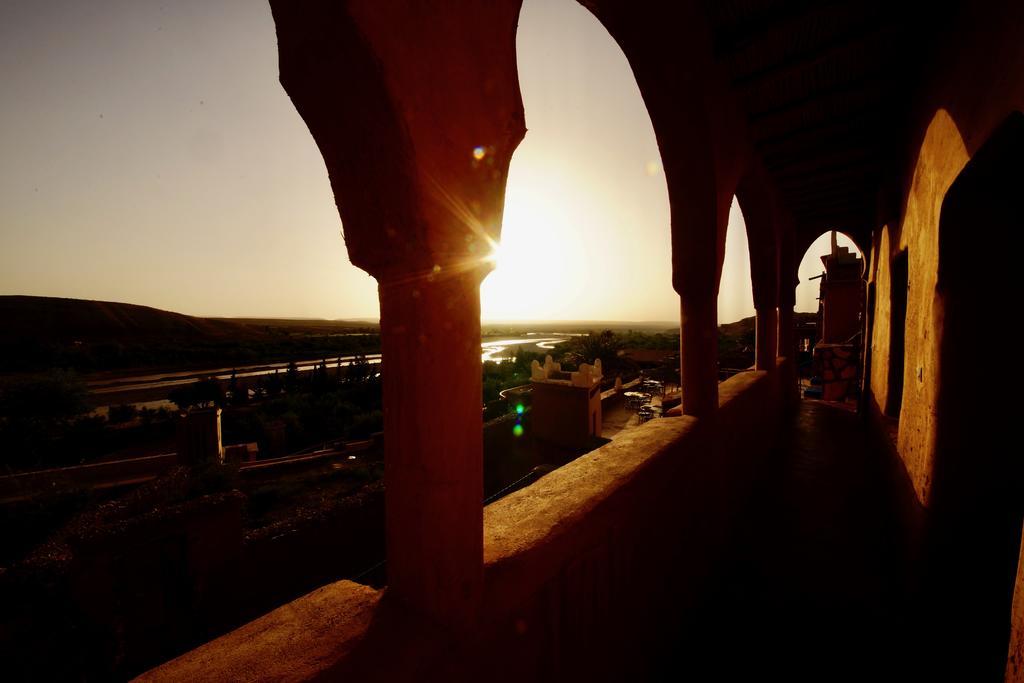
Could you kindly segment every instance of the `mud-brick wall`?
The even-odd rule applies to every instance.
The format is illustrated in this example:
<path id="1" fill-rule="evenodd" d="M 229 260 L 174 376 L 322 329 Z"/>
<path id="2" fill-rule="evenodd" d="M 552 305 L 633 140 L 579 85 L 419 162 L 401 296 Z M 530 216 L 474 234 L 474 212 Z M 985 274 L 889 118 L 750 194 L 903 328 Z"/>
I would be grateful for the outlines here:
<path id="1" fill-rule="evenodd" d="M 687 628 L 687 620 L 716 573 L 723 548 L 727 546 L 736 518 L 784 421 L 780 417 L 786 403 L 778 369 L 776 373 L 744 372 L 720 385 L 721 407 L 715 419 L 671 418 L 650 421 L 487 508 L 485 512 L 485 623 L 478 652 L 480 673 L 493 680 L 640 679 L 655 672 L 666 634 Z"/>

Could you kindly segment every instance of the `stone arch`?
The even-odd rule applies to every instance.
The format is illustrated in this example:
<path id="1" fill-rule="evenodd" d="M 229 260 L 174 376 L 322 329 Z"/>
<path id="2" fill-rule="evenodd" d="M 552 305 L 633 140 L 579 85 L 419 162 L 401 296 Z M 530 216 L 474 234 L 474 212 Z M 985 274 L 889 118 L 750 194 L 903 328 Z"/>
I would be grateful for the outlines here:
<path id="1" fill-rule="evenodd" d="M 760 166 L 755 166 L 746 173 L 738 184 L 736 199 L 743 212 L 748 244 L 752 298 L 757 317 L 756 326 L 756 369 L 774 371 L 778 348 L 779 294 L 779 235 L 781 227 L 776 203 L 766 175 Z"/>
<path id="2" fill-rule="evenodd" d="M 808 281 L 809 277 L 819 274 L 824 268 L 819 259 L 823 255 L 828 252 L 828 243 L 832 232 L 837 232 L 837 242 L 840 247 L 853 247 L 859 257 L 866 262 L 862 265 L 861 280 L 865 279 L 867 275 L 867 270 L 865 253 L 850 235 L 840 230 L 826 230 L 817 235 L 814 239 L 804 241 L 802 249 L 796 252 L 800 257 L 797 263 L 797 275 L 798 279 L 796 304 L 802 312 L 812 312 L 816 309 L 816 305 L 812 308 L 808 308 L 808 291 L 817 291 L 817 281 Z M 821 242 L 824 246 L 814 247 Z"/>
<path id="3" fill-rule="evenodd" d="M 444 13 L 425 3 L 331 2 L 324 0 L 296 3 L 274 0 L 271 4 L 278 40 L 280 79 L 307 124 L 323 156 L 342 220 L 350 260 L 379 280 L 382 355 L 388 367 L 383 376 L 388 595 L 447 625 L 467 624 L 475 617 L 483 591 L 481 381 L 479 284 L 490 267 L 487 248 L 499 237 L 508 164 L 526 131 L 514 52 L 520 0 L 452 0 Z M 446 387 L 446 399 L 439 409 L 431 399 L 440 385 Z"/>
<path id="4" fill-rule="evenodd" d="M 888 267 L 896 254 L 906 250 L 908 279 L 905 331 L 907 340 L 913 340 L 906 347 L 897 447 L 920 502 L 927 506 L 930 497 L 932 464 L 936 438 L 934 409 L 937 401 L 939 351 L 936 328 L 941 319 L 936 294 L 939 254 L 940 214 L 947 192 L 970 158 L 960 131 L 947 111 L 939 108 L 932 117 L 918 152 L 905 200 L 899 231 L 890 235 L 889 252 L 879 264 L 880 268 Z"/>
<path id="5" fill-rule="evenodd" d="M 734 198 L 730 208 L 729 218 L 727 224 L 723 257 L 722 273 L 719 278 L 719 321 L 724 324 L 749 316 L 754 306 L 753 289 L 751 273 L 752 267 L 751 262 L 753 248 L 750 243 L 749 226 L 746 221 L 746 216 L 741 202 Z M 738 280 L 739 288 L 730 288 L 728 292 L 724 287 L 729 279 Z M 735 311 L 741 311 L 739 315 Z"/>
<path id="6" fill-rule="evenodd" d="M 482 284 L 484 319 L 538 318 L 538 301 L 556 310 L 551 316 L 569 320 L 629 319 L 612 308 L 636 310 L 640 320 L 675 319 L 675 295 L 671 288 L 670 211 L 661 156 L 649 114 L 625 53 L 596 17 L 573 0 L 528 0 L 523 3 L 517 34 L 517 66 L 529 133 L 517 149 L 510 166 L 497 269 Z M 557 277 L 538 277 L 538 260 L 557 265 Z"/>
<path id="7" fill-rule="evenodd" d="M 865 312 L 867 341 L 864 354 L 865 364 L 863 407 L 870 406 L 876 415 L 882 415 L 898 420 L 901 410 L 905 360 L 906 316 L 909 275 L 907 250 L 893 251 L 892 223 L 886 223 L 874 232 L 867 268 L 868 296 Z"/>
<path id="8" fill-rule="evenodd" d="M 806 313 L 813 290 L 817 289 L 816 324 L 801 335 L 803 350 L 813 349 L 813 357 L 803 359 L 801 376 L 818 378 L 821 382 L 821 397 L 827 400 L 845 400 L 858 396 L 867 361 L 864 336 L 868 294 L 864 256 L 853 240 L 833 230 L 823 234 L 807 248 L 801 261 L 798 303 Z"/>
<path id="9" fill-rule="evenodd" d="M 764 345 L 764 337 L 757 338 L 756 330 L 748 340 L 745 328 L 727 327 L 731 324 L 750 317 L 756 310 L 751 277 L 752 261 L 756 252 L 750 244 L 750 229 L 739 201 L 734 198 L 727 223 L 719 290 L 717 299 L 719 324 L 726 327 L 727 335 L 719 340 L 720 379 L 726 379 L 737 370 L 746 369 L 754 365 L 758 344 Z"/>
<path id="10" fill-rule="evenodd" d="M 800 256 L 799 265 L 806 256 L 808 251 L 814 243 L 830 233 L 834 231 L 845 238 L 850 241 L 857 251 L 863 257 L 869 253 L 855 231 L 846 229 L 842 226 L 822 226 L 817 230 L 806 230 L 801 232 L 795 243 L 794 253 Z M 865 270 L 865 279 L 867 276 L 867 270 Z"/>
<path id="11" fill-rule="evenodd" d="M 711 38 L 701 7 L 693 3 L 653 3 L 624 13 L 618 3 L 580 2 L 597 17 L 622 48 L 629 61 L 651 118 L 663 160 L 671 212 L 673 287 L 680 296 L 680 369 L 683 386 L 683 413 L 697 416 L 714 414 L 718 408 L 717 337 L 717 296 L 729 209 L 746 162 L 743 117 L 724 84 L 722 67 L 704 47 Z"/>

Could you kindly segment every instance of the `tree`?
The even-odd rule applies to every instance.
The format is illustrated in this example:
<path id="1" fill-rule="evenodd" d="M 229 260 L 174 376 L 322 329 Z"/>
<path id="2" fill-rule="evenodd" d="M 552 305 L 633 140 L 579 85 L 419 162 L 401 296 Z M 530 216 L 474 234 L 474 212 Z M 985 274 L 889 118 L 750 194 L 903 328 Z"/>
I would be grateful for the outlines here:
<path id="1" fill-rule="evenodd" d="M 237 376 L 237 371 L 233 367 L 228 386 L 228 391 L 230 394 L 232 405 L 238 405 L 243 404 L 247 398 L 247 391 L 244 387 L 240 389 Z"/>
<path id="2" fill-rule="evenodd" d="M 618 354 L 624 347 L 624 342 L 612 330 L 605 330 L 601 332 L 573 338 L 567 345 L 564 356 L 565 362 L 577 365 L 584 363 L 593 363 L 597 359 L 601 359 L 603 374 L 610 377 L 630 369 L 631 362 Z"/>
<path id="3" fill-rule="evenodd" d="M 299 375 L 297 366 L 294 361 L 289 361 L 286 371 L 284 383 L 285 389 L 289 393 L 294 392 L 297 388 Z"/>
<path id="4" fill-rule="evenodd" d="M 356 354 L 350 362 L 346 376 L 349 383 L 361 383 L 370 378 L 372 371 L 368 360 L 364 354 Z"/>
<path id="5" fill-rule="evenodd" d="M 273 398 L 278 396 L 281 394 L 283 386 L 282 380 L 276 368 L 272 375 L 268 375 L 265 384 L 265 392 L 267 396 Z"/>
<path id="6" fill-rule="evenodd" d="M 211 376 L 194 383 L 181 385 L 171 390 L 168 395 L 168 400 L 176 404 L 180 410 L 184 411 L 194 407 L 222 407 L 226 404 L 224 391 L 217 380 Z"/>
<path id="7" fill-rule="evenodd" d="M 108 421 L 112 424 L 121 424 L 129 422 L 136 417 L 138 412 L 136 408 L 133 404 L 111 405 L 108 411 Z"/>
<path id="8" fill-rule="evenodd" d="M 89 422 L 90 427 L 102 426 L 103 418 L 84 418 L 89 409 L 86 387 L 72 372 L 53 371 L 42 377 L 16 380 L 0 386 L 0 466 L 29 467 L 71 464 L 71 460 L 83 445 L 84 440 L 72 441 L 74 447 L 68 448 L 64 440 L 79 422 Z"/>
<path id="9" fill-rule="evenodd" d="M 310 383 L 310 388 L 313 393 L 319 395 L 328 392 L 331 388 L 331 382 L 327 367 L 326 359 L 323 359 L 314 369 Z"/>
<path id="10" fill-rule="evenodd" d="M 88 411 L 87 390 L 83 382 L 72 372 L 55 370 L 40 378 L 16 380 L 0 388 L 0 416 L 44 418 L 56 420 L 70 420 Z"/>
<path id="11" fill-rule="evenodd" d="M 219 382 L 213 377 L 208 377 L 201 380 L 194 385 L 194 392 L 196 403 L 199 407 L 223 407 L 226 403 L 224 391 Z"/>

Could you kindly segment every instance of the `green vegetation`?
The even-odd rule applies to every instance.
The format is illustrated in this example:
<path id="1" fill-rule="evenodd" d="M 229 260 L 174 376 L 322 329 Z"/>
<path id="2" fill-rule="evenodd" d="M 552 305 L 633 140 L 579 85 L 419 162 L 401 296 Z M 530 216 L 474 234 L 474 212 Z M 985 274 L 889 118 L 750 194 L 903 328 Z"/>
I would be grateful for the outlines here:
<path id="1" fill-rule="evenodd" d="M 751 317 L 732 323 L 719 326 L 718 347 L 719 367 L 723 369 L 745 369 L 750 367 L 754 364 L 755 342 L 755 318 Z"/>
<path id="2" fill-rule="evenodd" d="M 225 383 L 209 378 L 174 388 L 168 398 L 182 408 L 216 406 L 223 408 L 222 422 L 224 443 L 258 442 L 263 456 L 287 454 L 276 449 L 292 452 L 331 441 L 364 439 L 383 429 L 381 379 L 374 367 L 363 357 L 358 357 L 349 367 L 329 367 L 324 360 L 311 372 L 300 372 L 294 362 L 290 363 L 284 373 L 276 373 L 245 382 L 234 375 Z M 274 435 L 284 428 L 285 443 L 275 443 Z"/>
<path id="3" fill-rule="evenodd" d="M 642 349 L 655 350 L 678 351 L 680 338 L 678 329 L 672 331 L 660 332 L 649 332 L 630 330 L 618 333 L 623 348 L 630 349 Z"/>
<path id="4" fill-rule="evenodd" d="M 588 336 L 574 337 L 567 343 L 563 345 L 562 361 L 565 367 L 577 367 L 582 363 L 594 363 L 596 359 L 600 359 L 605 377 L 613 380 L 616 376 L 633 374 L 636 370 L 636 365 L 622 354 L 623 350 L 627 347 L 625 335 L 608 330 L 600 332 L 591 332 Z"/>
<path id="5" fill-rule="evenodd" d="M 184 357 L 201 358 L 207 352 L 221 360 L 240 355 L 247 361 L 279 353 L 294 359 L 321 349 L 327 355 L 357 355 L 356 361 L 345 369 L 322 362 L 314 371 L 300 372 L 294 362 L 281 372 L 254 378 L 231 377 L 227 382 L 209 378 L 175 387 L 167 397 L 180 409 L 214 405 L 223 408 L 224 443 L 258 442 L 263 455 L 282 454 L 333 441 L 365 438 L 383 428 L 381 382 L 376 367 L 360 353 L 380 347 L 378 334 L 310 334 L 324 331 L 305 321 L 289 321 L 278 328 L 266 327 L 256 335 L 233 341 L 221 338 L 180 347 Z M 130 457 L 174 450 L 174 412 L 124 405 L 111 406 L 106 418 L 89 414 L 86 387 L 74 371 L 50 370 L 42 374 L 0 380 L 0 467 L 12 471 L 79 464 L 104 456 Z M 620 374 L 628 381 L 639 369 L 624 352 L 628 349 L 677 350 L 680 341 L 677 331 L 650 328 L 592 331 L 555 347 L 551 353 L 569 370 L 601 357 L 607 386 Z M 529 383 L 531 361 L 543 361 L 545 353 L 516 349 L 512 361 L 482 363 L 482 394 L 489 418 L 502 414 L 508 407 L 497 403 L 502 390 Z M 719 359 L 721 368 L 745 368 L 753 364 L 754 322 L 751 318 L 719 327 Z M 80 365 L 134 363 L 143 358 L 169 360 L 176 343 L 146 340 L 121 344 L 118 354 L 110 350 Z M 670 382 L 679 369 L 670 362 L 647 369 L 652 377 L 662 370 Z M 96 349 L 92 344 L 68 346 L 83 359 Z M 319 325 L 331 330 L 329 320 Z M 137 344 L 138 353 L 126 351 Z M 526 334 L 521 328 L 510 333 Z M 252 328 L 257 321 L 245 321 Z"/>
<path id="6" fill-rule="evenodd" d="M 87 391 L 84 385 L 74 373 L 54 370 L 39 377 L 13 379 L 0 386 L 0 468 L 22 469 L 75 463 L 79 444 L 91 442 L 103 425 L 103 420 L 88 417 Z"/>
<path id="7" fill-rule="evenodd" d="M 176 405 L 180 411 L 184 411 L 194 407 L 224 407 L 226 403 L 226 394 L 220 383 L 213 377 L 201 379 L 197 382 L 178 386 L 172 389 L 168 395 L 168 399 Z M 238 397 L 245 393 L 236 388 Z M 231 373 L 234 381 L 235 373 Z"/>
<path id="8" fill-rule="evenodd" d="M 518 347 L 512 360 L 501 362 L 488 361 L 483 363 L 483 399 L 486 404 L 497 400 L 501 391 L 528 383 L 531 375 L 530 369 L 533 359 L 543 363 L 545 354 L 525 351 Z"/>

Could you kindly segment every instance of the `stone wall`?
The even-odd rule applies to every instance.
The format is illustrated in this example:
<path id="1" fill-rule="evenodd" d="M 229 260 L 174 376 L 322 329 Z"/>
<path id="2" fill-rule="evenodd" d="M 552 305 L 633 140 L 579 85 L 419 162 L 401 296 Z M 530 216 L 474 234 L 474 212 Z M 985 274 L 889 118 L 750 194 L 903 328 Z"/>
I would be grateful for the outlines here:
<path id="1" fill-rule="evenodd" d="M 815 347 L 813 356 L 816 373 L 821 378 L 823 385 L 823 399 L 830 401 L 841 401 L 847 398 L 855 396 L 859 374 L 859 358 L 858 347 L 851 344 L 832 344 L 820 343 Z"/>
<path id="2" fill-rule="evenodd" d="M 7 652 L 5 673 L 13 680 L 104 680 L 122 678 L 195 645 L 233 625 L 237 608 L 236 578 L 239 570 L 241 531 L 241 494 L 233 492 L 204 496 L 137 515 L 105 517 L 102 513 L 73 532 L 65 547 L 48 548 L 28 562 L 0 574 L 0 647 Z"/>
<path id="3" fill-rule="evenodd" d="M 914 577 L 918 610 L 931 628 L 921 640 L 934 655 L 922 658 L 922 665 L 957 680 L 993 680 L 1009 670 L 1006 664 L 1013 586 L 1019 556 L 1024 475 L 1005 444 L 1014 440 L 1016 396 L 997 377 L 1003 370 L 990 366 L 991 343 L 984 333 L 1013 315 L 1005 300 L 1015 290 L 1015 254 L 1006 240 L 1024 221 L 1019 201 L 1020 173 L 1024 102 L 1024 9 L 1018 4 L 965 6 L 948 18 L 957 38 L 937 45 L 918 96 L 892 199 L 882 201 L 871 251 L 870 277 L 875 286 L 870 375 L 867 387 L 868 412 L 878 423 L 885 414 L 898 418 L 895 458 L 909 489 L 902 508 L 909 512 L 907 546 L 919 549 Z M 898 371 L 901 359 L 894 358 L 895 287 L 903 286 L 896 265 L 906 258 L 906 309 L 900 395 Z M 1012 619 L 1019 623 L 1019 597 Z"/>
<path id="4" fill-rule="evenodd" d="M 685 642 L 666 642 L 665 635 L 685 629 L 689 611 L 711 579 L 733 526 L 733 512 L 739 509 L 773 445 L 792 391 L 780 378 L 793 376 L 787 360 L 781 358 L 775 372 L 746 372 L 721 384 L 719 410 L 714 418 L 681 417 L 652 420 L 484 509 L 484 596 L 478 624 L 467 632 L 444 630 L 388 594 L 347 582 L 329 585 L 144 675 L 141 680 L 183 680 L 201 677 L 220 680 L 309 680 L 320 677 L 348 680 L 533 680 L 641 678 L 668 651 L 685 650 Z"/>
<path id="5" fill-rule="evenodd" d="M 898 254 L 906 251 L 909 263 L 909 292 L 907 304 L 903 402 L 900 412 L 899 451 L 922 503 L 928 503 L 935 446 L 935 411 L 939 381 L 939 345 L 943 332 L 943 312 L 936 291 L 941 267 L 939 222 L 947 192 L 973 155 L 1013 111 L 1024 111 L 1024 47 L 1019 40 L 1022 21 L 1020 8 L 996 11 L 991 7 L 977 7 L 958 18 L 958 41 L 939 50 L 933 75 L 917 106 L 914 132 L 908 139 L 897 207 L 887 210 L 879 217 L 868 273 L 876 285 L 870 390 L 878 412 L 885 414 L 888 383 L 892 262 Z M 989 278 L 994 274 L 985 263 L 978 263 L 968 277 Z"/>

